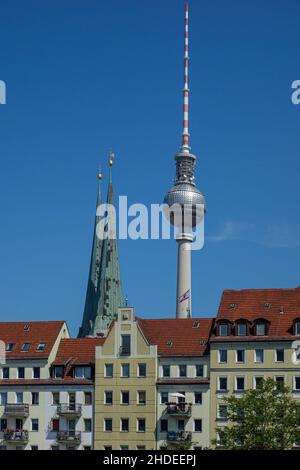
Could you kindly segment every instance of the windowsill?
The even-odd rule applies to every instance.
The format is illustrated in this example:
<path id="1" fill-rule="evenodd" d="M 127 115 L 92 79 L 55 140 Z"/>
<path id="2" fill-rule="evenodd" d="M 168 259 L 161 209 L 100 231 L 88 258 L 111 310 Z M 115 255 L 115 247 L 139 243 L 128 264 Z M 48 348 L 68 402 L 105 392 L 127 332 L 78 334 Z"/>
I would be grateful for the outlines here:
<path id="1" fill-rule="evenodd" d="M 217 390 L 217 393 L 227 393 L 230 391 L 227 389 L 225 390 Z"/>
<path id="2" fill-rule="evenodd" d="M 104 403 L 105 406 L 111 406 L 114 404 L 112 403 Z"/>
<path id="3" fill-rule="evenodd" d="M 137 430 L 137 433 L 140 433 L 145 434 L 146 431 L 141 431 Z"/>
<path id="4" fill-rule="evenodd" d="M 137 403 L 138 406 L 144 406 L 147 404 L 145 403 Z"/>
<path id="5" fill-rule="evenodd" d="M 129 433 L 129 430 L 126 431 L 122 430 L 119 432 L 124 433 Z"/>
<path id="6" fill-rule="evenodd" d="M 245 391 L 245 389 L 241 389 L 241 390 L 236 389 L 235 388 L 234 393 L 244 393 Z"/>

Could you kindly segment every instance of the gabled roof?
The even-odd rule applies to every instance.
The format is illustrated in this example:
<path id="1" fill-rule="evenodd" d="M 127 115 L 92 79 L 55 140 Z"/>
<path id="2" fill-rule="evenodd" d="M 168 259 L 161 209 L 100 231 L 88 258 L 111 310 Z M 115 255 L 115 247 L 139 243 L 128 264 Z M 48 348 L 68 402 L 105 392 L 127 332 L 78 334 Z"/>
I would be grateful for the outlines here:
<path id="1" fill-rule="evenodd" d="M 91 364 L 95 363 L 95 350 L 96 346 L 104 345 L 105 338 L 68 338 L 66 339 L 62 339 L 59 346 L 56 357 L 53 364 L 58 365 L 67 365 L 65 364 L 80 365 Z"/>
<path id="2" fill-rule="evenodd" d="M 48 358 L 56 340 L 65 322 L 63 321 L 51 321 L 29 322 L 0 322 L 0 340 L 5 342 L 5 344 L 12 343 L 14 344 L 13 350 L 6 353 L 7 359 L 41 359 Z M 30 349 L 26 352 L 22 352 L 21 348 L 24 343 L 30 343 Z M 40 343 L 45 343 L 45 347 L 43 351 L 37 351 L 37 348 Z"/>
<path id="3" fill-rule="evenodd" d="M 300 318 L 300 287 L 292 289 L 263 289 L 241 290 L 225 290 L 222 296 L 216 320 L 219 321 L 223 319 L 229 320 L 233 322 L 238 320 L 245 319 L 253 323 L 256 319 L 264 319 L 269 322 L 268 338 L 286 338 L 293 337 L 293 323 L 295 319 Z"/>
<path id="4" fill-rule="evenodd" d="M 208 345 L 209 338 L 213 322 L 213 318 L 172 319 L 143 319 L 137 318 L 138 324 L 150 345 L 158 345 L 158 355 L 171 357 L 174 356 L 200 356 L 206 354 Z"/>

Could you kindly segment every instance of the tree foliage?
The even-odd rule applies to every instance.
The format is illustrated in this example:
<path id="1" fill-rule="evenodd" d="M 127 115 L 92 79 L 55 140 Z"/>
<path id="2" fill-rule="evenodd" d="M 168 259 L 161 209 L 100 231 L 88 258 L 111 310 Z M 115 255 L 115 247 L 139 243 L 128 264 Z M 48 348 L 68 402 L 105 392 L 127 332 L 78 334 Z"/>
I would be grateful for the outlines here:
<path id="1" fill-rule="evenodd" d="M 266 380 L 262 380 L 257 388 L 245 391 L 243 397 L 230 396 L 225 398 L 223 403 L 227 405 L 226 417 L 228 421 L 228 425 L 216 429 L 219 439 L 213 441 L 213 444 L 229 450 L 285 450 L 292 449 L 295 442 L 300 442 L 300 413 L 299 404 L 291 397 L 290 388 L 283 386 L 278 387 L 272 378 Z"/>

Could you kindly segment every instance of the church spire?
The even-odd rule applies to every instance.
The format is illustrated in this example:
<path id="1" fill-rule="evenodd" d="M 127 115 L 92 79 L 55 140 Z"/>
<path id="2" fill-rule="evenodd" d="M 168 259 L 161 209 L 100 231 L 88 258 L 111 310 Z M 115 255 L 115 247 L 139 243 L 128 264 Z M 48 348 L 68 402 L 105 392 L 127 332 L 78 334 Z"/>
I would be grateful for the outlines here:
<path id="1" fill-rule="evenodd" d="M 97 226 L 101 219 L 97 214 L 95 220 L 93 243 L 89 275 L 82 325 L 79 331 L 78 337 L 95 336 L 101 332 L 105 332 L 109 326 L 114 316 L 117 312 L 117 308 L 123 305 L 117 242 L 116 238 L 105 237 L 99 238 L 97 235 Z M 107 204 L 114 206 L 112 176 L 113 153 L 110 153 L 109 165 L 110 167 L 110 173 L 107 197 Z M 101 203 L 101 172 L 98 175 L 98 186 L 97 211 Z M 110 215 L 108 210 L 107 226 L 105 226 L 104 231 L 108 229 Z"/>

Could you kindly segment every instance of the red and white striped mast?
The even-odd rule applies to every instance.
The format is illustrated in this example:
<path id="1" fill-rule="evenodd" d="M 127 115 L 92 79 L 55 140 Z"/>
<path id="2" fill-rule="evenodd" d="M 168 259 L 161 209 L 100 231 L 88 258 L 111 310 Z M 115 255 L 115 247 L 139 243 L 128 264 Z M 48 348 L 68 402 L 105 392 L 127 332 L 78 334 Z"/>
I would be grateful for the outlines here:
<path id="1" fill-rule="evenodd" d="M 189 153 L 190 149 L 189 142 L 189 86 L 188 82 L 189 74 L 189 6 L 187 0 L 185 11 L 185 34 L 184 57 L 184 85 L 183 94 L 184 98 L 183 113 L 183 133 L 182 146 L 181 150 L 185 153 Z"/>

